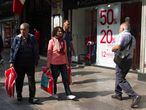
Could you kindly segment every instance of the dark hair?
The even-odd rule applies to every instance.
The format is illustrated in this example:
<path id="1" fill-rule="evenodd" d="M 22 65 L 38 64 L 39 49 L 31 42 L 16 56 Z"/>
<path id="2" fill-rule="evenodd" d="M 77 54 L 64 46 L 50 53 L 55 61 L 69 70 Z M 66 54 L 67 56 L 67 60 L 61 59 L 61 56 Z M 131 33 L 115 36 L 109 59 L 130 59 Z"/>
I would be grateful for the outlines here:
<path id="1" fill-rule="evenodd" d="M 63 23 L 67 22 L 71 22 L 67 19 L 66 18 L 63 22 Z"/>
<path id="2" fill-rule="evenodd" d="M 53 37 L 57 35 L 57 31 L 60 29 L 64 34 L 64 31 L 62 27 L 58 26 L 54 28 L 52 33 L 53 35 Z"/>

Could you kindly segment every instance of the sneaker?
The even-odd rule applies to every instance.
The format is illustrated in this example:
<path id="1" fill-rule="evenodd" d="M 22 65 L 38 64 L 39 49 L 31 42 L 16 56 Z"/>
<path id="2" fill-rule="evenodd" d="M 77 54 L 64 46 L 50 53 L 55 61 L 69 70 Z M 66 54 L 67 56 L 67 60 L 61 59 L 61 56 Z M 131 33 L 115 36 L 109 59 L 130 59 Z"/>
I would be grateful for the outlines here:
<path id="1" fill-rule="evenodd" d="M 39 100 L 40 99 L 33 98 L 29 98 L 29 103 L 33 104 L 37 104 Z"/>
<path id="2" fill-rule="evenodd" d="M 113 98 L 121 101 L 122 99 L 122 95 L 115 95 L 117 94 L 110 96 Z"/>
<path id="3" fill-rule="evenodd" d="M 68 94 L 67 99 L 72 100 L 76 98 L 76 96 L 74 95 L 69 95 Z"/>
<path id="4" fill-rule="evenodd" d="M 131 108 L 135 108 L 139 106 L 138 105 L 141 99 L 141 96 L 135 96 L 137 97 L 133 98 L 131 106 Z"/>
<path id="5" fill-rule="evenodd" d="M 56 99 L 58 99 L 59 98 L 57 94 L 53 94 L 52 97 Z"/>

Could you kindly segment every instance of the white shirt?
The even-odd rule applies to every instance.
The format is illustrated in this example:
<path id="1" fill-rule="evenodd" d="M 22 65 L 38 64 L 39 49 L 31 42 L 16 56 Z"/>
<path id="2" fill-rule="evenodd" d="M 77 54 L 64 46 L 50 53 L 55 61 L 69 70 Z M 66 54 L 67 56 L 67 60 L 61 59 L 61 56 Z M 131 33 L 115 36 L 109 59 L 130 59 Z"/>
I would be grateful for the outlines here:
<path id="1" fill-rule="evenodd" d="M 124 32 L 119 33 L 118 38 L 116 40 L 116 45 L 120 45 L 121 47 L 125 47 L 127 43 L 128 44 L 130 41 L 132 37 L 132 42 L 131 47 L 130 44 L 123 50 L 127 52 L 128 52 L 129 56 L 128 55 L 128 59 L 133 57 L 133 51 L 136 46 L 136 41 L 133 35 L 131 35 L 131 33 L 127 30 L 122 31 Z M 130 46 L 130 48 L 128 47 Z"/>

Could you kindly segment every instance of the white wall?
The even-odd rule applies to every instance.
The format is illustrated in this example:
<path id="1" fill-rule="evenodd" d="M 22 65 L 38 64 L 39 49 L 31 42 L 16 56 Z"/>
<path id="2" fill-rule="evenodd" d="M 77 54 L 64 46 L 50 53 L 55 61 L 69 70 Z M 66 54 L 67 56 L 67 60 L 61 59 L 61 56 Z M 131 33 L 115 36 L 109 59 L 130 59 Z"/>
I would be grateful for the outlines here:
<path id="1" fill-rule="evenodd" d="M 146 0 L 142 0 L 142 10 L 141 25 L 141 43 L 140 58 L 140 71 L 139 72 L 146 74 L 146 46 L 145 48 L 146 44 L 145 46 L 146 42 Z"/>

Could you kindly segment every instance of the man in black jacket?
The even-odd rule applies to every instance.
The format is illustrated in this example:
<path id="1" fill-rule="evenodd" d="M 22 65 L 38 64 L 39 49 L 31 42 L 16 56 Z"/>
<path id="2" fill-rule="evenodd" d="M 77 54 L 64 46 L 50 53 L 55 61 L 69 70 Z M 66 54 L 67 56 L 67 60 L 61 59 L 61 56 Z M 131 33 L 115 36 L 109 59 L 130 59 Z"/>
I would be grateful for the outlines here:
<path id="1" fill-rule="evenodd" d="M 14 67 L 16 71 L 17 74 L 16 83 L 17 101 L 22 101 L 22 91 L 23 85 L 25 74 L 27 74 L 29 87 L 29 103 L 33 103 L 34 104 L 38 102 L 38 99 L 35 98 L 35 90 L 36 92 L 35 83 L 35 66 L 37 65 L 39 57 L 39 54 L 37 42 L 35 38 L 32 34 L 29 33 L 29 24 L 27 23 L 22 23 L 20 26 L 20 34 L 15 37 L 13 41 L 11 46 L 10 57 L 10 67 Z"/>

